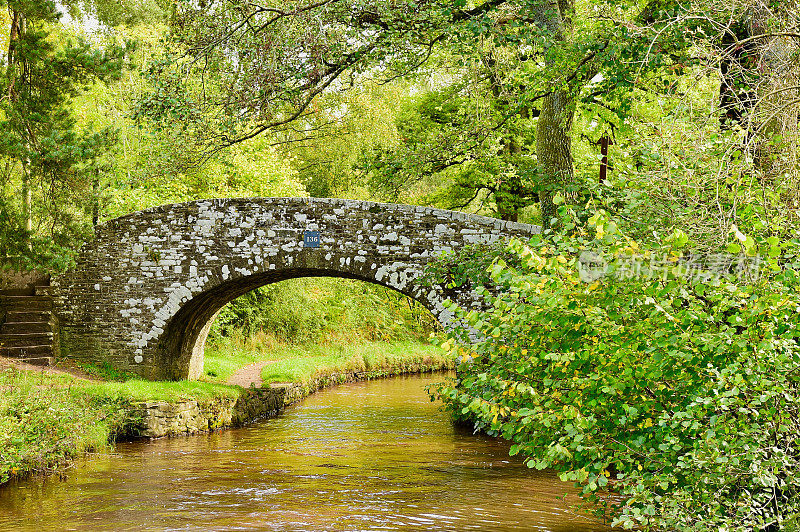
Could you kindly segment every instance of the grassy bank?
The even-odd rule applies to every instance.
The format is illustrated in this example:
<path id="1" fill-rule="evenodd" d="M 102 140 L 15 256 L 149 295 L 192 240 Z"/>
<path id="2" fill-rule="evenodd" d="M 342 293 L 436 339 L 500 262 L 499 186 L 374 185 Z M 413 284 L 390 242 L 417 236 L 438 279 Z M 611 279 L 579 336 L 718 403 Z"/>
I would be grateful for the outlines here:
<path id="1" fill-rule="evenodd" d="M 277 344 L 258 337 L 248 339 L 228 339 L 206 349 L 203 380 L 212 383 L 225 383 L 240 368 L 256 362 L 270 362 L 263 368 L 261 376 L 264 383 L 279 382 L 303 382 L 322 375 L 345 372 L 400 373 L 421 367 L 443 369 L 454 368 L 452 360 L 438 346 L 412 341 L 378 342 L 360 342 L 347 345 L 334 344 L 312 345 L 297 345 Z"/>
<path id="2" fill-rule="evenodd" d="M 0 485 L 12 478 L 57 471 L 82 453 L 108 450 L 119 435 L 126 434 L 135 420 L 130 418 L 134 404 L 146 401 L 179 402 L 192 399 L 202 402 L 221 397 L 236 398 L 242 393 L 242 388 L 223 384 L 236 370 L 253 362 L 270 361 L 261 374 L 264 382 L 306 382 L 314 378 L 347 372 L 367 372 L 373 376 L 452 367 L 452 363 L 439 348 L 417 342 L 363 343 L 350 346 L 332 345 L 313 346 L 257 345 L 250 341 L 220 344 L 208 350 L 204 382 L 155 382 L 133 379 L 122 381 L 105 381 L 87 380 L 64 374 L 20 370 L 9 367 L 0 368 Z"/>
<path id="3" fill-rule="evenodd" d="M 133 403 L 154 400 L 176 402 L 189 399 L 206 400 L 218 397 L 238 397 L 240 388 L 200 382 L 153 382 L 138 380 L 122 382 L 93 382 L 62 374 L 52 374 L 39 371 L 24 371 L 9 367 L 0 370 L 0 485 L 14 477 L 23 477 L 33 473 L 50 473 L 68 464 L 77 456 L 85 453 L 107 450 L 119 435 L 127 433 L 128 425 L 136 421 L 130 417 Z"/>
<path id="4" fill-rule="evenodd" d="M 348 372 L 379 374 L 383 372 L 395 374 L 412 371 L 417 368 L 436 369 L 453 369 L 454 363 L 440 347 L 412 342 L 398 342 L 389 344 L 369 343 L 347 346 L 310 346 L 306 348 L 286 345 L 281 351 L 282 359 L 263 368 L 261 376 L 264 382 L 305 382 L 319 376 L 330 374 Z"/>

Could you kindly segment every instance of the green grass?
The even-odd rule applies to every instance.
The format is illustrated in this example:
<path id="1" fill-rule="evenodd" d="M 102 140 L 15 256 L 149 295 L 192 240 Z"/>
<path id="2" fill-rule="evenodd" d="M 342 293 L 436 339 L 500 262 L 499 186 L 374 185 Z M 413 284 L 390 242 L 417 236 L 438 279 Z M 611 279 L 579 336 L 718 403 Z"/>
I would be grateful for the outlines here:
<path id="1" fill-rule="evenodd" d="M 221 397 L 230 398 L 237 398 L 241 392 L 237 387 L 198 381 L 180 381 L 176 382 L 133 380 L 122 382 L 108 382 L 88 384 L 81 384 L 74 390 L 78 393 L 85 393 L 92 396 L 127 400 L 132 402 L 153 401 L 179 402 L 185 400 L 207 400 Z"/>
<path id="2" fill-rule="evenodd" d="M 75 396 L 85 395 L 96 398 L 134 402 L 149 401 L 158 401 L 177 402 L 190 399 L 201 400 L 212 399 L 221 397 L 234 398 L 238 397 L 240 391 L 237 387 L 216 383 L 197 381 L 149 381 L 136 377 L 121 381 L 89 381 L 67 374 L 7 369 L 5 376 L 7 382 L 12 374 L 15 386 L 26 386 L 47 390 L 62 389 Z M 95 376 L 97 374 L 90 369 L 89 374 Z"/>
<path id="3" fill-rule="evenodd" d="M 361 342 L 350 345 L 330 344 L 291 345 L 264 341 L 250 341 L 231 340 L 207 348 L 205 357 L 204 380 L 216 383 L 224 383 L 240 368 L 255 362 L 272 361 L 261 370 L 264 383 L 279 382 L 304 382 L 319 375 L 352 371 L 365 372 L 400 372 L 416 365 L 431 367 L 452 368 L 453 364 L 439 347 L 416 341 L 376 342 Z"/>
<path id="4" fill-rule="evenodd" d="M 263 368 L 261 376 L 264 383 L 281 382 L 303 382 L 318 374 L 333 373 L 343 360 L 339 357 L 332 355 L 310 356 L 301 356 L 303 355 L 278 361 Z"/>
<path id="5" fill-rule="evenodd" d="M 206 345 L 204 361 L 203 380 L 208 382 L 219 383 L 226 383 L 231 376 L 239 369 L 255 362 L 280 359 L 281 353 L 273 341 L 264 341 L 262 337 L 257 336 L 246 340 L 239 338 L 227 338 L 212 345 Z"/>

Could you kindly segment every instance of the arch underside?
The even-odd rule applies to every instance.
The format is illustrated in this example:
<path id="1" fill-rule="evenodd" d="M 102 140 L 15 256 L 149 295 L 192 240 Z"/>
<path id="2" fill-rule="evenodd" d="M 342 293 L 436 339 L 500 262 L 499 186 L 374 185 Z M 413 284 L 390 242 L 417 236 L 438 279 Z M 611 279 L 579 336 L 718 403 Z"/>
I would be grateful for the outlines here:
<path id="1" fill-rule="evenodd" d="M 431 302 L 419 297 L 413 289 L 413 285 L 400 289 L 372 278 L 341 271 L 312 268 L 293 268 L 281 270 L 273 270 L 231 280 L 198 294 L 184 304 L 165 326 L 162 342 L 158 345 L 155 355 L 158 374 L 152 376 L 159 380 L 194 380 L 202 374 L 205 341 L 214 318 L 227 303 L 253 290 L 266 285 L 290 279 L 308 277 L 329 277 L 358 280 L 386 287 L 399 292 L 421 303 L 438 319 L 436 309 L 432 307 Z"/>

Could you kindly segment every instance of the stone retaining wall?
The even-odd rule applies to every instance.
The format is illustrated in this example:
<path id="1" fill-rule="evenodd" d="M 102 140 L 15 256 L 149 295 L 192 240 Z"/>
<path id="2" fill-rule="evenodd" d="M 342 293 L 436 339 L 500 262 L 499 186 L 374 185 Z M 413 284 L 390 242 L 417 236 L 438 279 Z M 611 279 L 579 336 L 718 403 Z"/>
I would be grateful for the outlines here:
<path id="1" fill-rule="evenodd" d="M 136 438 L 155 438 L 197 434 L 241 426 L 251 422 L 276 416 L 287 406 L 297 402 L 317 391 L 329 386 L 403 374 L 428 372 L 447 369 L 441 366 L 430 366 L 414 364 L 404 370 L 396 371 L 348 372 L 321 376 L 304 383 L 288 383 L 274 384 L 258 388 L 243 389 L 238 399 L 228 398 L 218 398 L 205 401 L 189 400 L 176 403 L 161 401 L 150 401 L 136 404 L 128 416 L 135 421 L 126 436 Z"/>
<path id="2" fill-rule="evenodd" d="M 34 286 L 48 285 L 50 281 L 50 276 L 48 273 L 34 270 L 22 270 L 6 265 L 0 264 L 0 291 L 9 290 L 29 289 L 32 290 Z"/>

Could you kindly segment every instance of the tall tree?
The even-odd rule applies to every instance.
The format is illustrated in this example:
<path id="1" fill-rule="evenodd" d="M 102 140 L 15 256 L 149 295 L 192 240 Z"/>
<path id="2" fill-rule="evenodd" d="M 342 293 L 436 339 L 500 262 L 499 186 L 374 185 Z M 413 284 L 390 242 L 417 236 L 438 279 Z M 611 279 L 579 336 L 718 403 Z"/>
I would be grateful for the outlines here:
<path id="1" fill-rule="evenodd" d="M 572 149 L 572 127 L 576 106 L 576 91 L 557 77 L 542 101 L 537 132 L 537 152 L 541 171 L 545 178 L 539 192 L 540 207 L 543 226 L 549 226 L 558 219 L 554 201 L 555 195 L 573 182 L 574 168 Z M 574 13 L 574 0 L 551 0 L 542 6 L 537 18 L 540 26 L 546 28 L 551 38 L 543 54 L 547 65 L 552 67 L 554 62 L 548 48 L 567 41 L 571 36 Z"/>
<path id="2" fill-rule="evenodd" d="M 25 241 L 17 251 L 24 253 L 32 248 L 30 238 L 37 230 L 34 222 L 39 211 L 38 223 L 47 244 L 67 245 L 83 204 L 82 195 L 90 195 L 96 172 L 92 162 L 113 143 L 113 130 L 82 131 L 77 128 L 70 104 L 72 99 L 92 82 L 117 77 L 124 61 L 125 48 L 111 45 L 102 50 L 94 49 L 88 42 L 61 34 L 57 25 L 60 15 L 54 0 L 18 0 L 7 3 L 10 18 L 8 51 L 0 81 L 0 109 L 3 113 L 0 123 L 0 155 L 6 158 L 8 169 L 20 176 L 20 190 Z"/>

